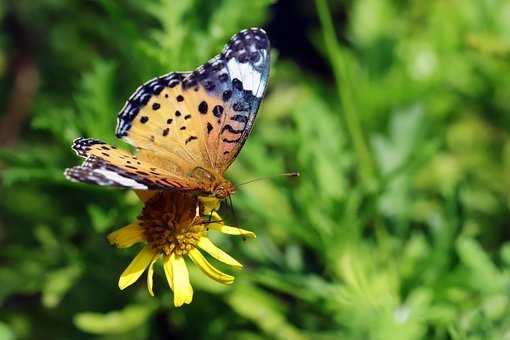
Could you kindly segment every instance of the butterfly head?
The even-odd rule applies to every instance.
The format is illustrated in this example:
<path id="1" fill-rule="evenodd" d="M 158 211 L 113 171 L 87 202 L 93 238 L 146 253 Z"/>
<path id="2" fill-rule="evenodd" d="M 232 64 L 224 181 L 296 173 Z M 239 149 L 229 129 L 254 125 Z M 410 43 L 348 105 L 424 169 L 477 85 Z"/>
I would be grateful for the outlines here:
<path id="1" fill-rule="evenodd" d="M 235 189 L 234 185 L 230 182 L 226 180 L 223 180 L 215 184 L 212 191 L 212 195 L 219 199 L 224 199 L 235 193 Z"/>

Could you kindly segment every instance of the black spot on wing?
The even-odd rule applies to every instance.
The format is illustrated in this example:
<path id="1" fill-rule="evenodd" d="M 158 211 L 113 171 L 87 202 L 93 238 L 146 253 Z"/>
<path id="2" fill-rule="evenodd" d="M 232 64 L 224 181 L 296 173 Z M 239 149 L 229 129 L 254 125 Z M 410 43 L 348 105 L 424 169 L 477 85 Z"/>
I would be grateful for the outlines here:
<path id="1" fill-rule="evenodd" d="M 222 116 L 224 109 L 225 108 L 221 105 L 215 105 L 212 111 L 214 116 L 218 118 L 220 118 Z"/>
<path id="2" fill-rule="evenodd" d="M 233 139 L 223 138 L 222 140 L 224 141 L 222 142 L 229 143 L 239 143 L 241 141 L 242 137 L 237 137 L 239 138 Z"/>
<path id="3" fill-rule="evenodd" d="M 222 98 L 224 102 L 225 102 L 229 101 L 232 96 L 232 90 L 225 90 L 222 94 Z"/>
<path id="4" fill-rule="evenodd" d="M 222 127 L 221 133 L 225 133 L 223 132 L 227 131 L 234 134 L 238 134 L 243 133 L 245 129 L 237 129 L 233 128 L 230 124 L 228 124 Z"/>
<path id="5" fill-rule="evenodd" d="M 247 116 L 238 114 L 239 115 L 235 115 L 230 119 L 238 122 L 246 123 L 250 120 L 249 119 Z"/>
<path id="6" fill-rule="evenodd" d="M 209 91 L 209 92 L 214 90 L 216 86 L 214 82 L 210 80 L 205 80 L 203 84 L 204 88 L 208 91 Z"/>
<path id="7" fill-rule="evenodd" d="M 198 107 L 198 111 L 202 114 L 207 114 L 208 109 L 208 105 L 206 101 L 202 101 L 199 105 Z"/>
<path id="8" fill-rule="evenodd" d="M 243 90 L 243 86 L 242 82 L 238 78 L 234 78 L 232 81 L 232 85 L 235 89 L 239 91 Z"/>
<path id="9" fill-rule="evenodd" d="M 187 144 L 192 141 L 198 139 L 196 136 L 191 136 L 187 138 L 185 142 L 185 144 Z"/>

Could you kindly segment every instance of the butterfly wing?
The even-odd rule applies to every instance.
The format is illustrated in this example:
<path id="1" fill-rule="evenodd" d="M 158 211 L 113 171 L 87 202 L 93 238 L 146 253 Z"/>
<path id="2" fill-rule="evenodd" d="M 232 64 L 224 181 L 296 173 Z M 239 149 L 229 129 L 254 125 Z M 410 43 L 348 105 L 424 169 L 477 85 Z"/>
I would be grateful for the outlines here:
<path id="1" fill-rule="evenodd" d="M 260 29 L 254 28 L 242 31 L 234 36 L 221 53 L 191 73 L 171 73 L 152 80 L 143 85 L 131 96 L 118 116 L 116 135 L 139 149 L 142 154 L 150 155 L 153 163 L 163 168 L 172 167 L 167 170 L 173 173 L 177 172 L 179 177 L 190 176 L 197 167 L 205 169 L 211 173 L 222 175 L 238 154 L 251 131 L 258 108 L 267 85 L 269 73 L 269 41 L 264 31 Z"/>
<path id="2" fill-rule="evenodd" d="M 195 125 L 195 130 L 202 133 L 202 139 L 213 169 L 222 174 L 230 165 L 238 154 L 252 130 L 257 113 L 268 83 L 270 64 L 270 47 L 269 40 L 265 32 L 257 27 L 244 30 L 232 37 L 221 53 L 183 79 L 182 87 L 189 93 L 190 101 L 196 107 L 189 107 L 189 110 L 197 112 L 199 119 L 193 121 Z"/>
<path id="3" fill-rule="evenodd" d="M 194 132 L 190 127 L 189 121 L 192 116 L 186 110 L 185 97 L 181 88 L 182 80 L 186 75 L 186 73 L 173 72 L 150 81 L 139 87 L 128 100 L 118 116 L 116 132 L 116 136 L 134 146 L 142 152 L 156 155 L 162 159 L 160 163 L 171 160 L 171 164 L 175 164 L 181 169 L 168 169 L 175 172 L 179 170 L 185 172 L 190 170 L 197 165 L 203 165 L 206 161 L 202 156 L 197 143 L 190 143 L 195 139 Z"/>
<path id="4" fill-rule="evenodd" d="M 210 192 L 210 183 L 222 175 L 238 154 L 251 131 L 257 112 L 268 82 L 270 61 L 268 38 L 262 29 L 252 28 L 236 34 L 218 55 L 192 72 L 184 73 L 174 72 L 154 79 L 139 87 L 128 100 L 118 116 L 116 135 L 137 148 L 139 152 L 137 157 L 94 139 L 78 138 L 73 145 L 73 149 L 86 159 L 83 164 L 66 170 L 65 174 L 69 179 L 89 183 L 139 189 L 167 189 L 202 192 Z M 199 178 L 195 178 L 195 174 L 200 174 Z"/>
<path id="5" fill-rule="evenodd" d="M 101 185 L 121 187 L 142 190 L 167 189 L 193 191 L 193 190 L 200 191 L 200 186 L 196 183 L 185 177 L 180 177 L 164 169 L 159 168 L 148 160 L 138 157 L 96 139 L 78 138 L 74 142 L 72 147 L 78 155 L 87 158 L 82 165 L 66 169 L 64 173 L 68 179 L 81 182 Z"/>

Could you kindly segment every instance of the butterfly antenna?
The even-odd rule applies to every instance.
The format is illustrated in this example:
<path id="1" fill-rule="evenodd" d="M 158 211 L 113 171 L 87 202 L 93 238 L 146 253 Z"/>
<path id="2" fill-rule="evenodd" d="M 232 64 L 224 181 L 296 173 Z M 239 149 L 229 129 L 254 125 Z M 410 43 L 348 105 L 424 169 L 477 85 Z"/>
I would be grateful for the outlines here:
<path id="1" fill-rule="evenodd" d="M 239 186 L 244 185 L 258 181 L 263 180 L 270 179 L 278 177 L 299 177 L 301 173 L 297 172 L 287 172 L 289 173 L 284 173 L 275 175 L 260 177 L 249 180 L 239 184 Z"/>

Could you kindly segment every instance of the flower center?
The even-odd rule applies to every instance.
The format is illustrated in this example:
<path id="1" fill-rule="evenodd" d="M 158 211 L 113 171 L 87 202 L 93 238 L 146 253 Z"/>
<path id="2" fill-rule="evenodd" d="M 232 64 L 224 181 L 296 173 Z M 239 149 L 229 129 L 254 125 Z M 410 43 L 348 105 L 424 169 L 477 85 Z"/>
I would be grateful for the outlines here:
<path id="1" fill-rule="evenodd" d="M 174 253 L 180 256 L 185 255 L 196 246 L 205 230 L 201 219 L 197 214 L 198 201 L 194 195 L 187 195 L 181 199 L 177 200 L 172 199 L 172 195 L 161 191 L 146 202 L 141 214 L 138 218 L 140 224 L 144 229 L 145 236 L 152 248 L 167 255 Z"/>

